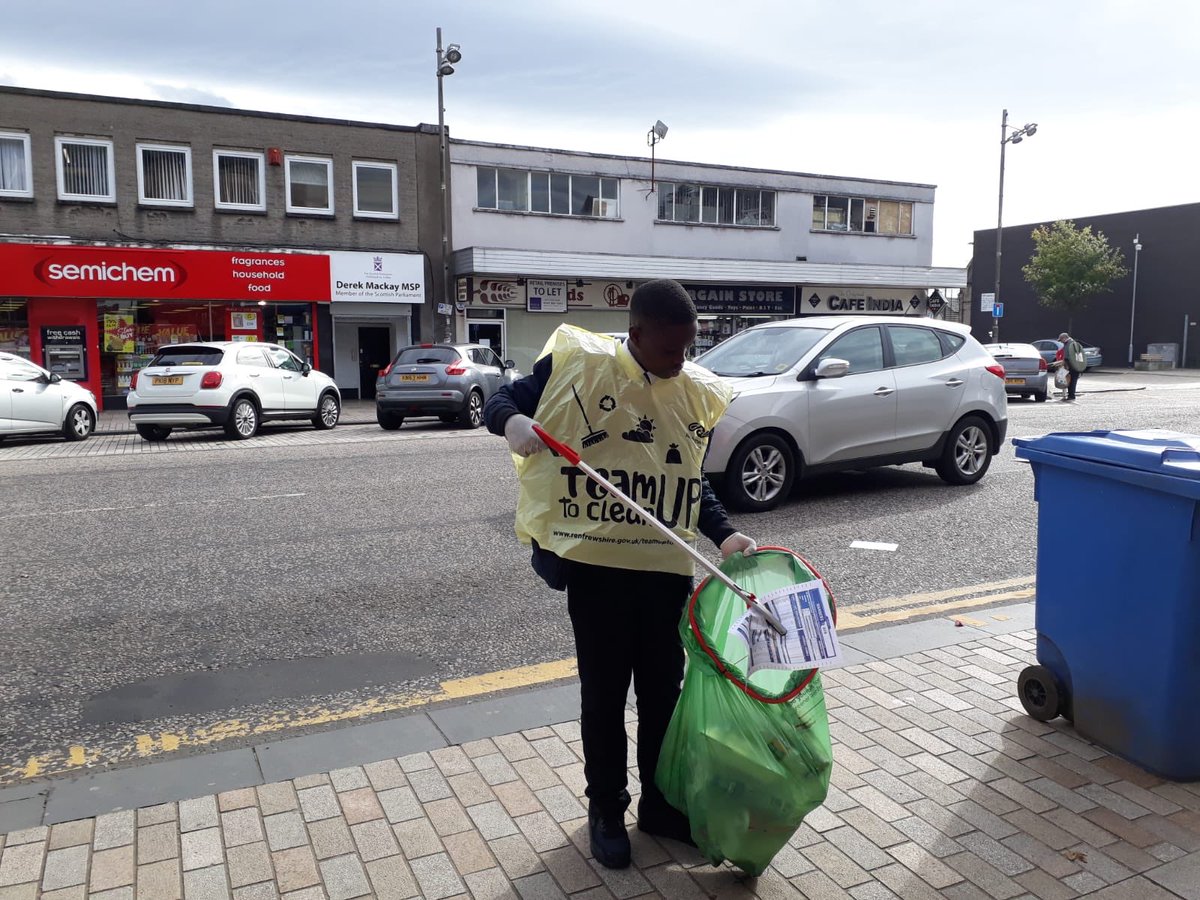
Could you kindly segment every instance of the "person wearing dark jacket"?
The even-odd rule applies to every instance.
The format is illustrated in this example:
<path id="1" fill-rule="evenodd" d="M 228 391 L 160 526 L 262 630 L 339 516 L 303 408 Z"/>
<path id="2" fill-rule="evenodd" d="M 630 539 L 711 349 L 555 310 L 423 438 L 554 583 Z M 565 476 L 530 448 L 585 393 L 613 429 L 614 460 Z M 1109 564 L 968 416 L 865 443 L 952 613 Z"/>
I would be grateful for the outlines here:
<path id="1" fill-rule="evenodd" d="M 645 515 L 653 515 L 690 541 L 699 531 L 719 546 L 723 557 L 757 550 L 754 540 L 736 530 L 702 474 L 702 462 L 709 434 L 730 400 L 730 389 L 718 377 L 684 359 L 696 336 L 696 312 L 690 297 L 678 283 L 662 279 L 641 285 L 631 297 L 628 337 L 624 342 L 561 325 L 529 375 L 497 391 L 483 410 L 488 430 L 507 439 L 522 481 L 516 531 L 532 547 L 532 568 L 554 589 L 565 590 L 575 638 L 581 693 L 581 724 L 591 849 L 598 862 L 613 869 L 629 866 L 631 853 L 623 815 L 629 804 L 624 710 L 631 677 L 638 701 L 637 764 L 642 789 L 637 823 L 641 831 L 692 843 L 686 817 L 668 804 L 654 782 L 660 749 L 680 692 L 685 660 L 678 626 L 692 588 L 692 560 L 569 465 L 546 450 L 532 425 L 583 450 L 584 458 L 637 500 Z"/>

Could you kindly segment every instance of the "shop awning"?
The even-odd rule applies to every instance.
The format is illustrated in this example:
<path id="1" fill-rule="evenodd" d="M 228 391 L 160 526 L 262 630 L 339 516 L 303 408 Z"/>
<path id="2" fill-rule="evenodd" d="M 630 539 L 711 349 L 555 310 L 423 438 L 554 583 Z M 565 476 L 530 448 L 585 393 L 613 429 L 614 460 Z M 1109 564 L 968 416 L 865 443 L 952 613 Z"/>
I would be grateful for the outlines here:
<path id="1" fill-rule="evenodd" d="M 528 275 L 567 278 L 630 279 L 672 278 L 683 282 L 871 286 L 906 288 L 964 288 L 968 285 L 966 268 L 844 264 L 828 264 L 737 259 L 708 259 L 471 247 L 456 252 L 452 258 L 455 275 L 523 276 Z"/>

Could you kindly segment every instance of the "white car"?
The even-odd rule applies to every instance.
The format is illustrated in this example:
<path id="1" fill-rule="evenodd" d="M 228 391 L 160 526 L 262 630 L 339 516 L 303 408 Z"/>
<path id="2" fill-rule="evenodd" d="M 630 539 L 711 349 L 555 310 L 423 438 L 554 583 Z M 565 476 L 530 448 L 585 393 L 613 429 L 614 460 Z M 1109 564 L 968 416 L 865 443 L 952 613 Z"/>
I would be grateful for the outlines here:
<path id="1" fill-rule="evenodd" d="M 1004 370 L 970 334 L 967 326 L 928 319 L 856 316 L 814 316 L 762 324 L 737 334 L 697 358 L 695 362 L 728 379 L 736 395 L 713 432 L 704 468 L 732 505 L 747 511 L 767 511 L 785 500 L 797 478 L 827 472 L 918 461 L 935 469 L 945 482 L 970 485 L 983 477 L 1008 428 Z"/>
<path id="2" fill-rule="evenodd" d="M 60 433 L 69 441 L 83 441 L 93 433 L 97 419 L 97 402 L 91 391 L 71 381 L 67 381 L 26 359 L 9 353 L 0 353 L 0 438 L 19 434 Z"/>
<path id="3" fill-rule="evenodd" d="M 311 367 L 285 348 L 271 343 L 224 341 L 163 345 L 149 365 L 135 373 L 126 399 L 129 417 L 144 440 L 163 441 L 174 428 L 221 426 L 230 439 L 252 438 L 264 420 L 309 419 L 317 429 L 331 429 L 339 422 L 341 404 L 340 393 L 333 379 Z"/>

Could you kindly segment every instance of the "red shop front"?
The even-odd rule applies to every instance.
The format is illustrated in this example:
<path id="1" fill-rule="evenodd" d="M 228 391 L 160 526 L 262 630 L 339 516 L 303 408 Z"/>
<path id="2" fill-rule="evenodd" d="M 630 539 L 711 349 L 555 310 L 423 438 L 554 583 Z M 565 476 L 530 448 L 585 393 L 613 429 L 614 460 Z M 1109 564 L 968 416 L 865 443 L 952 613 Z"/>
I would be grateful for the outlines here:
<path id="1" fill-rule="evenodd" d="M 26 356 L 66 378 L 85 384 L 107 408 L 123 408 L 131 374 L 148 363 L 160 345 L 196 340 L 266 340 L 284 345 L 316 367 L 333 358 L 329 326 L 330 276 L 329 258 L 323 254 L 234 250 L 152 249 L 126 247 L 0 243 L 0 349 Z"/>

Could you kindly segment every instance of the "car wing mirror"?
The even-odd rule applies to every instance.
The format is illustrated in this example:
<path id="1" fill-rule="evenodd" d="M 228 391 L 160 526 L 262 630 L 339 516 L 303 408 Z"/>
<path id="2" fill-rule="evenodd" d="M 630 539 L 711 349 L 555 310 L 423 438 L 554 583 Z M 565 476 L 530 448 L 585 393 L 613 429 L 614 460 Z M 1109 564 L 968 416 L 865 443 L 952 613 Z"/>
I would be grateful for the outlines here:
<path id="1" fill-rule="evenodd" d="M 303 376 L 307 376 L 312 370 L 311 363 L 305 362 L 302 367 L 301 371 Z"/>
<path id="2" fill-rule="evenodd" d="M 504 369 L 512 369 L 516 368 L 515 361 L 511 360 L 512 359 L 508 359 L 504 361 Z"/>
<path id="3" fill-rule="evenodd" d="M 56 384 L 62 381 L 61 376 L 56 373 L 50 373 L 46 379 L 47 383 L 52 384 Z"/>
<path id="4" fill-rule="evenodd" d="M 829 357 L 831 358 L 822 358 L 818 363 L 813 373 L 815 378 L 819 379 L 824 378 L 837 378 L 842 377 L 849 373 L 850 367 L 849 361 L 842 359 Z"/>

